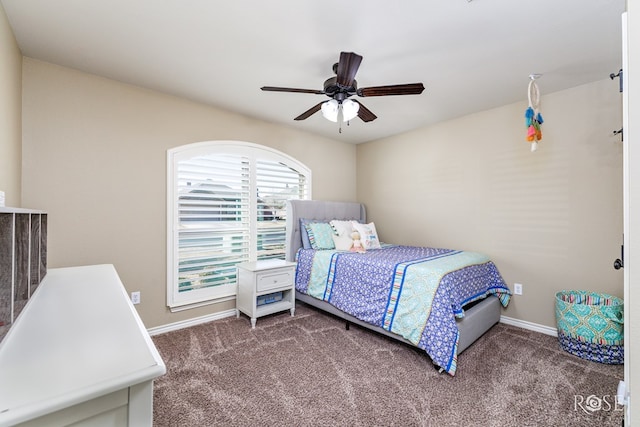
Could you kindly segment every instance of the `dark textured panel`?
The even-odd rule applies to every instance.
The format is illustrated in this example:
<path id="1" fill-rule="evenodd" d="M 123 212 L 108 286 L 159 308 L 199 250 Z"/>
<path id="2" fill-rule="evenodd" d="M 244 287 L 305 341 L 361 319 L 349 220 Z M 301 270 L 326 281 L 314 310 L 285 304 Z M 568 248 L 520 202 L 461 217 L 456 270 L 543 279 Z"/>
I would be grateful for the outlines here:
<path id="1" fill-rule="evenodd" d="M 4 338 L 12 323 L 18 316 L 42 279 L 46 275 L 47 263 L 47 254 L 46 250 L 47 238 L 47 215 L 38 213 L 0 213 L 0 341 Z"/>
<path id="2" fill-rule="evenodd" d="M 47 214 L 41 214 L 41 224 L 40 247 L 40 281 L 45 277 L 47 270 Z"/>
<path id="3" fill-rule="evenodd" d="M 15 255 L 16 253 L 15 262 L 15 292 L 14 301 L 27 300 L 29 297 L 28 277 L 29 269 L 29 236 L 30 228 L 29 224 L 30 218 L 30 214 L 16 214 Z M 14 305 L 14 319 L 18 316 Z"/>
<path id="4" fill-rule="evenodd" d="M 12 247 L 13 225 L 13 214 L 7 213 L 0 213 L 0 341 L 4 336 L 4 334 L 8 331 L 11 320 L 11 309 L 12 265 Z"/>
<path id="5" fill-rule="evenodd" d="M 35 289 L 40 282 L 40 242 L 41 244 L 40 235 L 40 231 L 41 227 L 40 222 L 40 214 L 30 214 L 31 219 L 30 248 L 30 260 L 29 264 L 30 272 L 29 270 L 30 275 L 31 295 L 35 290 Z"/>

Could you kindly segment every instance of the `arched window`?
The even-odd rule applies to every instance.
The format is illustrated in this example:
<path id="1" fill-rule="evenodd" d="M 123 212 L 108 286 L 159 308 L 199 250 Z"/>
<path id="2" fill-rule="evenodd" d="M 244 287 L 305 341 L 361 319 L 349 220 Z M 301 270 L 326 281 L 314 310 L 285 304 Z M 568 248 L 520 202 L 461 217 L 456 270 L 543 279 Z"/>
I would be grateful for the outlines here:
<path id="1" fill-rule="evenodd" d="M 170 149 L 167 158 L 167 245 L 167 300 L 169 307 L 176 310 L 232 298 L 236 292 L 236 264 L 243 262 L 274 258 L 284 258 L 285 242 L 286 199 L 311 199 L 311 172 L 306 166 L 289 156 L 274 149 L 250 143 L 233 141 L 213 141 L 192 144 Z"/>

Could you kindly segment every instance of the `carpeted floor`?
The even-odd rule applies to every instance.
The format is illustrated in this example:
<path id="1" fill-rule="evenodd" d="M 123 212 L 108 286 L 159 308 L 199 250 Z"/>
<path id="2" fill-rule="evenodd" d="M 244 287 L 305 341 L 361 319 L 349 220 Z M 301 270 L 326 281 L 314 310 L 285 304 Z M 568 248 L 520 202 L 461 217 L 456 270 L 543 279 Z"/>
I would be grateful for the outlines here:
<path id="1" fill-rule="evenodd" d="M 352 325 L 348 332 L 340 321 L 299 302 L 294 318 L 286 312 L 259 319 L 253 331 L 246 316 L 228 318 L 152 337 L 167 366 L 167 374 L 155 381 L 154 396 L 154 426 L 457 426 L 621 426 L 623 410 L 614 401 L 618 381 L 624 378 L 623 367 L 589 362 L 562 351 L 553 337 L 502 324 L 497 325 L 458 357 L 458 371 L 454 377 L 436 372 L 426 353 Z"/>

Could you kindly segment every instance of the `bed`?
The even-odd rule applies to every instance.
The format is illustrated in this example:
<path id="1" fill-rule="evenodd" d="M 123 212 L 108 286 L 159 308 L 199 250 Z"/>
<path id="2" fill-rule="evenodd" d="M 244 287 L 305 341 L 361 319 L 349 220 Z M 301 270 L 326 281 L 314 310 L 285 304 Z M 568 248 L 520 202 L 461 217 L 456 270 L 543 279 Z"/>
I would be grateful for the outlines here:
<path id="1" fill-rule="evenodd" d="M 435 366 L 451 375 L 456 373 L 458 355 L 499 321 L 502 307 L 507 305 L 511 294 L 494 264 L 482 254 L 444 249 L 382 244 L 380 249 L 367 250 L 364 254 L 346 250 L 316 250 L 303 243 L 307 229 L 301 223 L 301 219 L 316 223 L 325 223 L 334 220 L 351 220 L 363 224 L 367 223 L 365 206 L 359 203 L 310 200 L 292 200 L 287 203 L 286 260 L 297 261 L 296 274 L 296 299 L 357 325 L 364 327 L 422 349 L 430 356 Z"/>

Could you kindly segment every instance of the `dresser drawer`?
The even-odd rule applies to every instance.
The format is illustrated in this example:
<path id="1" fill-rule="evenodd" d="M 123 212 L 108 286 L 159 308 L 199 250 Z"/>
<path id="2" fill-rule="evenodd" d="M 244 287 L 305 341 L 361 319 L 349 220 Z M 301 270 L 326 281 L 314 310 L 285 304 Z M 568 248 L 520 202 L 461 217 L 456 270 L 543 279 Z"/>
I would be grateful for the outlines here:
<path id="1" fill-rule="evenodd" d="M 268 273 L 263 273 L 258 275 L 257 280 L 256 288 L 258 292 L 269 290 L 282 287 L 293 286 L 293 274 L 292 269 L 288 269 L 285 271 L 276 271 Z"/>

